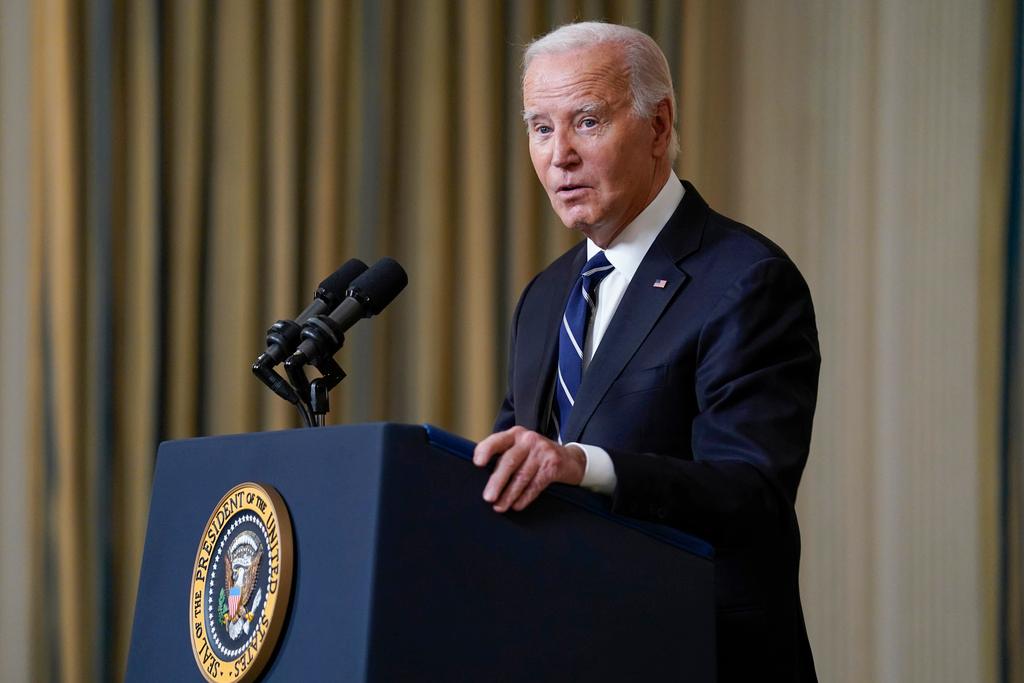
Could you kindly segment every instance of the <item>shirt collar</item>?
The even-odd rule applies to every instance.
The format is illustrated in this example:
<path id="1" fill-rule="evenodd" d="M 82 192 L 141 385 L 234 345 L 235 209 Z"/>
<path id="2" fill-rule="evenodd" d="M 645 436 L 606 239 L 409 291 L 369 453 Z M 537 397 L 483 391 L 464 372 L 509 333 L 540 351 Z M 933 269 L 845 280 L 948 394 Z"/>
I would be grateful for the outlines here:
<path id="1" fill-rule="evenodd" d="M 668 179 L 654 200 L 618 235 L 610 246 L 604 250 L 606 256 L 617 272 L 625 276 L 627 282 L 631 280 L 647 252 L 682 200 L 685 190 L 682 184 L 674 174 L 670 173 Z M 602 250 L 588 238 L 587 243 L 587 254 L 588 260 Z"/>

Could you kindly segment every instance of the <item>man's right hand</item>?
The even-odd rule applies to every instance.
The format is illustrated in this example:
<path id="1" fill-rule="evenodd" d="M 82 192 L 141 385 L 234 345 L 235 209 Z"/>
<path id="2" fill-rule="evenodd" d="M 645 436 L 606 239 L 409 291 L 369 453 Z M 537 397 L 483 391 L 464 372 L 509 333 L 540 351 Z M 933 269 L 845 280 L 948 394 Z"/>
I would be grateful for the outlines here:
<path id="1" fill-rule="evenodd" d="M 555 482 L 580 485 L 586 469 L 586 457 L 582 449 L 577 446 L 564 446 L 537 433 L 518 426 L 493 434 L 477 444 L 473 457 L 474 464 L 481 468 L 489 464 L 495 456 L 500 456 L 483 492 L 483 499 L 491 504 L 496 512 L 503 513 L 511 509 L 518 511 L 525 509 L 550 484 Z"/>

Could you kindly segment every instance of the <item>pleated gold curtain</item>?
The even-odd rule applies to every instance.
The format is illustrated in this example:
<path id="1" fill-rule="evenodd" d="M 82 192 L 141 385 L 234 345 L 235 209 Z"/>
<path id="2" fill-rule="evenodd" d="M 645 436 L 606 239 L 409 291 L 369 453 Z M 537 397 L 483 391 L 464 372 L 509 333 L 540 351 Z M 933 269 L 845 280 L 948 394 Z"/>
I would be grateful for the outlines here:
<path id="1" fill-rule="evenodd" d="M 270 323 L 301 311 L 319 280 L 348 258 L 395 257 L 409 271 L 410 287 L 383 315 L 352 330 L 339 361 L 350 375 L 332 397 L 331 422 L 386 420 L 435 423 L 477 439 L 487 433 L 502 391 L 507 324 L 516 297 L 530 276 L 575 240 L 553 217 L 530 167 L 520 115 L 518 71 L 521 46 L 550 27 L 579 18 L 605 18 L 634 25 L 655 35 L 680 74 L 683 11 L 677 2 L 478 2 L 474 0 L 256 1 L 39 0 L 32 7 L 31 253 L 29 298 L 31 347 L 29 358 L 31 597 L 32 667 L 35 680 L 102 680 L 120 677 L 125 662 L 156 447 L 164 439 L 297 426 L 293 409 L 262 388 L 249 372 Z"/>

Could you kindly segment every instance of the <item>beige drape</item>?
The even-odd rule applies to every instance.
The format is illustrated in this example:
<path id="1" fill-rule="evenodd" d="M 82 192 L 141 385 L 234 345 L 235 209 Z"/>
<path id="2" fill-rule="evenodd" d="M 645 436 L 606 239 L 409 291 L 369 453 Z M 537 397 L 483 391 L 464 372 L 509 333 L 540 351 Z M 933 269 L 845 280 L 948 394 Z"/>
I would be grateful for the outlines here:
<path id="1" fill-rule="evenodd" d="M 783 244 L 807 275 L 818 307 L 824 362 L 814 448 L 801 491 L 804 605 L 821 679 L 838 681 L 991 680 L 997 663 L 996 492 L 999 312 L 986 302 L 1000 286 L 999 238 L 1005 194 L 997 161 L 982 153 L 1007 143 L 1004 75 L 1010 67 L 1009 0 L 835 3 L 670 1 L 280 0 L 38 0 L 20 17 L 32 37 L 26 65 L 0 64 L 3 74 L 24 68 L 32 77 L 0 92 L 28 97 L 29 116 L 4 123 L 29 139 L 25 171 L 0 154 L 0 180 L 25 172 L 29 196 L 0 192 L 0 210 L 24 201 L 29 225 L 1 231 L 0 253 L 25 246 L 24 287 L 3 292 L 0 311 L 26 309 L 23 398 L 25 450 L 3 456 L 24 477 L 26 613 L 0 616 L 0 629 L 19 624 L 31 634 L 29 656 L 14 652 L 32 680 L 119 679 L 127 651 L 156 444 L 163 439 L 297 426 L 295 414 L 248 373 L 269 323 L 301 311 L 319 280 L 347 258 L 395 257 L 408 270 L 411 286 L 384 314 L 353 329 L 338 360 L 350 375 L 333 395 L 331 421 L 433 422 L 476 439 L 487 433 L 503 389 L 507 326 L 517 295 L 530 276 L 577 239 L 557 223 L 531 170 L 519 114 L 519 46 L 553 26 L 578 18 L 608 18 L 648 30 L 666 50 L 680 91 L 681 170 L 719 210 L 751 223 Z"/>

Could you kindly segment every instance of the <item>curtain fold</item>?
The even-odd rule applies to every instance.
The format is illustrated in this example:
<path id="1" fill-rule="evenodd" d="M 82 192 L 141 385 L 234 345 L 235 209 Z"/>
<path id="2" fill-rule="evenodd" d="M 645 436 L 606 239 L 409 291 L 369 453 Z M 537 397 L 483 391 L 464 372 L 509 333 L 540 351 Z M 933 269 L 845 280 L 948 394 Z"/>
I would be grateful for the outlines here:
<path id="1" fill-rule="evenodd" d="M 36 4 L 33 20 L 36 78 L 33 154 L 42 182 L 33 184 L 33 255 L 32 336 L 44 342 L 33 348 L 32 374 L 28 382 L 39 387 L 37 409 L 29 411 L 39 420 L 34 447 L 41 468 L 34 483 L 40 526 L 38 537 L 43 546 L 37 558 L 40 564 L 32 574 L 38 585 L 33 592 L 40 600 L 32 604 L 48 606 L 41 615 L 39 667 L 54 678 L 95 671 L 86 642 L 63 624 L 86 624 L 95 610 L 92 575 L 95 546 L 91 544 L 89 512 L 95 491 L 89 476 L 89 446 L 82 437 L 86 421 L 78 402 L 86 392 L 78 351 L 84 318 L 81 298 L 68 295 L 84 283 L 82 252 L 85 240 L 81 222 L 81 165 L 82 143 L 78 118 L 80 90 L 76 56 L 81 47 L 74 4 L 63 0 L 46 0 Z M 60 586 L 58 600 L 49 599 L 52 586 Z"/>
<path id="2" fill-rule="evenodd" d="M 1000 626 L 1000 672 L 1002 681 L 1018 681 L 1024 679 L 1024 346 L 1024 238 L 1024 103 L 1024 2 L 1015 1 L 1012 83 L 1012 141 L 1008 166 L 1009 201 L 1006 213 L 1005 292 L 1003 299 L 1005 316 L 1001 422 L 1000 513 L 999 518 L 1002 544 L 1000 556 L 999 616 Z"/>
<path id="3" fill-rule="evenodd" d="M 208 199 L 208 140 L 210 132 L 206 124 L 209 92 L 210 32 L 215 3 L 175 2 L 165 4 L 160 20 L 164 33 L 160 90 L 164 105 L 161 109 L 164 177 L 161 219 L 165 222 L 163 241 L 166 288 L 161 305 L 165 333 L 162 341 L 167 351 L 161 385 L 166 400 L 162 418 L 163 434 L 166 438 L 183 438 L 199 434 L 204 405 L 201 390 L 200 342 L 203 338 L 202 308 L 205 216 Z"/>
<path id="4" fill-rule="evenodd" d="M 494 418 L 493 400 L 502 390 L 496 371 L 494 341 L 501 326 L 498 320 L 499 251 L 495 247 L 501 240 L 500 203 L 500 164 L 493 158 L 501 146 L 493 122 L 500 120 L 503 73 L 501 67 L 503 40 L 497 5 L 464 0 L 458 4 L 458 60 L 460 64 L 455 122 L 460 134 L 455 137 L 456 166 L 459 170 L 454 224 L 470 228 L 460 231 L 453 245 L 453 271 L 459 274 L 449 295 L 453 310 L 450 371 L 454 398 L 450 423 L 459 433 L 471 433 Z"/>
<path id="5" fill-rule="evenodd" d="M 43 565 L 36 540 L 41 529 L 38 500 L 33 494 L 38 490 L 38 471 L 26 457 L 30 427 L 28 423 L 28 368 L 39 360 L 30 354 L 29 275 L 33 261 L 30 250 L 31 230 L 32 183 L 38 179 L 30 162 L 32 149 L 37 149 L 31 131 L 33 50 L 32 7 L 26 3 L 0 3 L 0 320 L 18 322 L 5 325 L 0 370 L 6 389 L 0 396 L 0 515 L 6 522 L 0 526 L 0 595 L 4 595 L 0 629 L 0 657 L 5 679 L 28 682 L 40 620 L 28 620 L 29 610 L 39 604 L 32 593 L 34 581 L 29 571 Z"/>
<path id="6" fill-rule="evenodd" d="M 303 110 L 300 106 L 302 53 L 300 49 L 304 33 L 302 8 L 296 3 L 277 2 L 268 5 L 265 59 L 267 64 L 267 77 L 264 100 L 266 125 L 261 132 L 266 156 L 267 190 L 265 198 L 266 231 L 264 244 L 267 248 L 261 260 L 262 272 L 270 275 L 261 288 L 268 312 L 286 318 L 288 311 L 298 306 L 302 287 L 298 244 L 295 239 L 300 221 L 300 179 L 299 170 L 302 159 L 299 126 Z M 263 396 L 261 410 L 263 422 L 270 429 L 282 429 L 292 426 L 293 407 L 268 394 Z"/>

